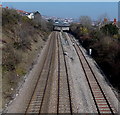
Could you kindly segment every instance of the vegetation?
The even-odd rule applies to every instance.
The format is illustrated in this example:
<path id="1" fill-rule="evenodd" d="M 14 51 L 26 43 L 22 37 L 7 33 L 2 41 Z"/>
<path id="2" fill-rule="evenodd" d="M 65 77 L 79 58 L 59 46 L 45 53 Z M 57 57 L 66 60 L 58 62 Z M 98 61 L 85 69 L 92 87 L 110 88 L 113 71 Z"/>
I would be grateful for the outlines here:
<path id="1" fill-rule="evenodd" d="M 107 24 L 101 28 L 101 29 L 104 34 L 112 36 L 113 35 L 117 35 L 118 33 L 118 27 L 117 29 L 116 25 L 114 25 L 111 23 L 112 24 Z"/>
<path id="2" fill-rule="evenodd" d="M 3 26 L 11 24 L 17 24 L 20 19 L 20 15 L 15 11 L 17 10 L 12 9 L 8 9 L 10 10 L 3 8 L 5 9 L 1 9 L 3 10 L 2 17 L 2 26 Z"/>
<path id="3" fill-rule="evenodd" d="M 8 102 L 8 100 L 12 98 L 12 94 L 16 91 L 10 88 L 15 89 L 18 84 L 23 77 L 32 67 L 34 63 L 34 60 L 37 56 L 43 46 L 45 41 L 46 41 L 47 37 L 48 36 L 52 29 L 52 23 L 47 22 L 41 18 L 39 18 L 40 22 L 39 23 L 34 19 L 30 19 L 26 16 L 22 16 L 19 14 L 18 14 L 16 10 L 12 9 L 3 8 L 2 11 L 2 39 L 0 42 L 2 42 L 2 66 L 3 88 L 4 86 L 3 93 L 3 105 Z"/>
<path id="4" fill-rule="evenodd" d="M 91 55 L 96 61 L 102 69 L 110 81 L 113 85 L 114 86 L 120 90 L 120 36 L 118 32 L 118 30 L 119 30 L 117 26 L 111 23 L 104 25 L 99 29 L 98 27 L 92 27 L 91 29 L 83 24 L 72 24 L 70 28 L 70 32 L 75 36 L 86 49 L 88 51 L 89 48 L 92 48 L 92 55 Z"/>
<path id="5" fill-rule="evenodd" d="M 90 30 L 92 22 L 92 21 L 90 17 L 88 16 L 81 16 L 80 19 L 80 23 L 85 27 L 89 28 Z"/>
<path id="6" fill-rule="evenodd" d="M 45 22 L 43 23 L 35 23 L 35 21 L 30 19 L 26 16 L 22 16 L 18 14 L 16 10 L 12 9 L 3 9 L 2 16 L 2 25 L 4 34 L 9 35 L 7 34 L 11 34 L 11 36 L 7 36 L 10 37 L 12 36 L 13 38 L 12 37 L 12 42 L 10 42 L 10 44 L 5 45 L 5 48 L 4 46 L 3 50 L 6 54 L 5 58 L 3 57 L 4 61 L 3 59 L 3 66 L 5 66 L 8 70 L 8 68 L 10 69 L 14 69 L 13 64 L 12 66 L 13 62 L 14 61 L 18 59 L 15 58 L 19 58 L 19 56 L 17 57 L 12 55 L 15 49 L 16 50 L 21 50 L 25 51 L 27 50 L 31 50 L 31 45 L 32 41 L 37 42 L 37 40 L 38 38 L 34 36 L 36 34 L 40 32 L 41 31 L 49 32 L 51 28 L 51 25 L 53 24 L 47 24 L 49 23 L 42 19 L 41 20 Z M 20 61 L 15 61 L 17 62 L 14 62 L 16 64 Z M 11 61 L 9 61 L 10 59 L 11 56 Z M 6 61 L 7 59 L 7 63 Z M 33 37 L 30 37 L 31 36 Z"/>

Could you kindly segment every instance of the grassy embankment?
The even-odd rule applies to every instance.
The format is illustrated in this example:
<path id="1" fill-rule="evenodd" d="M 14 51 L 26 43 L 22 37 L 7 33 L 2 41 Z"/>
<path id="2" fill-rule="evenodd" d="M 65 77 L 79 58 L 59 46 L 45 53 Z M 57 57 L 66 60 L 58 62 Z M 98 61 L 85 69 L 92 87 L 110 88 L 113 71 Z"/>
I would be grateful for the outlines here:
<path id="1" fill-rule="evenodd" d="M 71 33 L 77 38 L 84 48 L 88 51 L 89 48 L 92 48 L 92 57 L 93 57 L 104 72 L 111 83 L 114 87 L 120 90 L 120 36 L 118 28 L 117 29 L 116 25 L 111 24 L 107 24 L 99 29 L 98 27 L 94 27 L 88 28 L 80 24 L 72 24 L 70 30 L 71 28 Z"/>
<path id="2" fill-rule="evenodd" d="M 45 44 L 46 39 L 47 41 L 47 36 L 48 36 L 51 30 L 52 25 L 41 18 L 40 21 L 45 23 L 39 23 L 26 17 L 27 16 L 22 16 L 17 13 L 16 10 L 12 9 L 2 9 L 2 40 L 0 41 L 2 44 L 2 68 L 3 94 L 3 106 L 13 98 L 13 94 L 17 91 L 15 90 L 19 85 L 19 83 L 23 80 L 24 76 L 28 73 L 33 66 L 37 58 L 38 52 L 39 54 L 41 50 Z"/>

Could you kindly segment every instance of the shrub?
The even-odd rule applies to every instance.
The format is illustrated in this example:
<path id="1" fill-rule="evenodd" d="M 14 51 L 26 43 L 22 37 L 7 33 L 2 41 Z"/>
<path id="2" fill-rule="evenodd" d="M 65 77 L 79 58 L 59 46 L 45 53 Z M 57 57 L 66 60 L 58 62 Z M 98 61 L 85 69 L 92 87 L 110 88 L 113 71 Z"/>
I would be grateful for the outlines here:
<path id="1" fill-rule="evenodd" d="M 8 24 L 17 24 L 20 19 L 21 16 L 17 13 L 17 11 L 13 9 L 9 9 L 3 8 L 2 15 L 2 26 L 4 26 Z"/>
<path id="2" fill-rule="evenodd" d="M 16 74 L 19 74 L 17 75 L 22 76 L 26 74 L 26 72 L 24 68 L 18 67 L 16 69 Z"/>
<path id="3" fill-rule="evenodd" d="M 115 26 L 117 25 L 115 25 L 111 23 L 112 24 L 107 24 L 101 28 L 102 32 L 106 34 L 107 35 L 113 35 L 118 34 L 118 28 Z"/>
<path id="4" fill-rule="evenodd" d="M 16 65 L 20 63 L 22 59 L 22 54 L 18 52 L 18 51 L 14 49 L 12 44 L 7 44 L 4 48 L 2 54 L 2 65 L 5 67 L 3 68 L 7 68 L 5 69 L 9 71 L 11 70 L 14 70 Z"/>
<path id="5" fill-rule="evenodd" d="M 115 25 L 109 24 L 106 25 L 101 28 L 100 30 L 96 29 L 91 29 L 87 32 L 88 34 L 88 39 L 85 33 L 83 33 L 81 28 L 84 28 L 79 24 L 78 24 L 71 25 L 70 30 L 70 31 L 81 43 L 86 49 L 92 48 L 92 56 L 96 61 L 102 69 L 112 84 L 116 87 L 120 85 L 120 35 L 118 33 L 118 29 Z M 120 89 L 120 87 L 119 87 L 119 91 Z"/>

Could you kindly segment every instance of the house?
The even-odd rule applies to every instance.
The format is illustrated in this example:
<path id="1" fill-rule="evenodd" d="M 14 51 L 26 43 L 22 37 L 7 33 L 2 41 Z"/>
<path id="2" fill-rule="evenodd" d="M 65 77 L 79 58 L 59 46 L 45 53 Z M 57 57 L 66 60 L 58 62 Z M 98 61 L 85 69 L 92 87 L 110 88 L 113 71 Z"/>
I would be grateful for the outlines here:
<path id="1" fill-rule="evenodd" d="M 30 19 L 34 19 L 34 13 L 32 13 L 34 12 L 30 13 L 26 16 Z"/>
<path id="2" fill-rule="evenodd" d="M 42 17 L 40 13 L 38 11 L 34 12 L 28 12 L 21 10 L 17 10 L 18 13 L 23 16 L 27 16 L 29 19 L 33 19 L 37 22 L 39 23 L 40 22 Z"/>
<path id="3" fill-rule="evenodd" d="M 25 16 L 29 14 L 28 12 L 21 10 L 17 10 L 17 11 L 20 15 Z"/>

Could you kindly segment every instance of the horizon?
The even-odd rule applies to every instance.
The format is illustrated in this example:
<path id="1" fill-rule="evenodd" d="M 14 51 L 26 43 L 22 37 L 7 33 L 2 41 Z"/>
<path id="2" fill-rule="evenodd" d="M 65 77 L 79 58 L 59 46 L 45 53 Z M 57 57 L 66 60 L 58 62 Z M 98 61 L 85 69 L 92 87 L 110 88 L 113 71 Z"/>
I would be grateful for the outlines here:
<path id="1" fill-rule="evenodd" d="M 26 11 L 27 12 L 39 11 L 41 14 L 42 15 L 53 17 L 64 18 L 68 18 L 79 19 L 80 16 L 87 16 L 91 17 L 92 20 L 97 20 L 100 16 L 105 15 L 111 20 L 113 20 L 115 17 L 118 21 L 118 2 L 4 2 L 2 3 L 3 7 L 9 6 L 7 7 L 12 8 Z"/>

